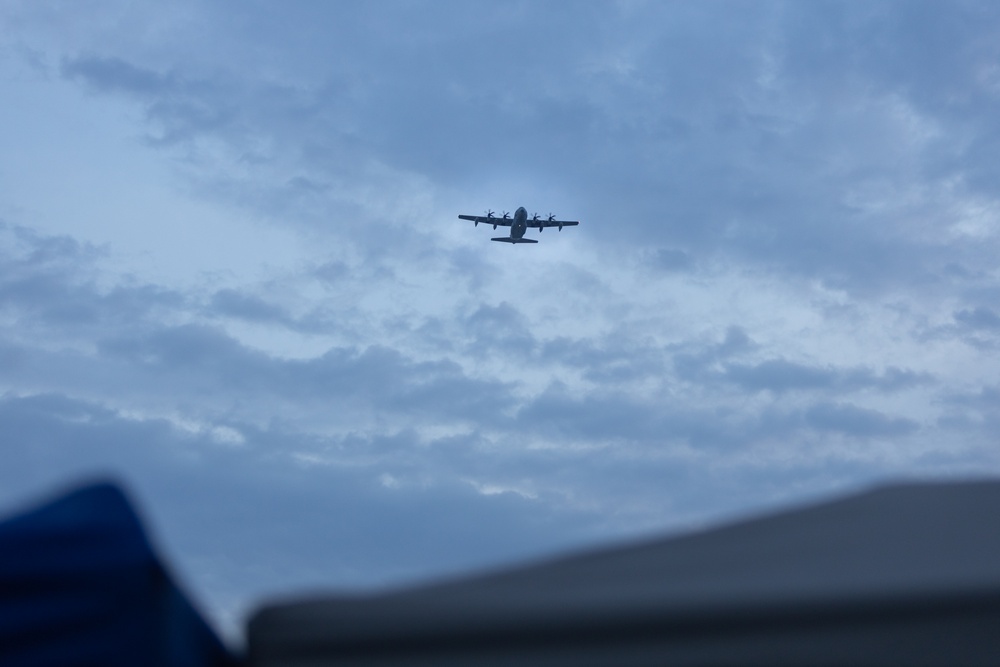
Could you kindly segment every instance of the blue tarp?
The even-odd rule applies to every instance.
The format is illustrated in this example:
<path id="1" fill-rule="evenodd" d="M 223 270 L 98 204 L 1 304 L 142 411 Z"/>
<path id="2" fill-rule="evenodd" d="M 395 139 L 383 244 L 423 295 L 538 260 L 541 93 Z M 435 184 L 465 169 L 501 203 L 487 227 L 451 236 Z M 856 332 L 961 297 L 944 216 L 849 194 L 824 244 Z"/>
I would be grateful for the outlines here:
<path id="1" fill-rule="evenodd" d="M 0 523 L 0 666 L 73 665 L 215 666 L 234 664 L 234 659 L 174 583 L 152 549 L 135 514 L 122 492 L 113 484 L 101 483 L 75 490 L 46 505 Z"/>

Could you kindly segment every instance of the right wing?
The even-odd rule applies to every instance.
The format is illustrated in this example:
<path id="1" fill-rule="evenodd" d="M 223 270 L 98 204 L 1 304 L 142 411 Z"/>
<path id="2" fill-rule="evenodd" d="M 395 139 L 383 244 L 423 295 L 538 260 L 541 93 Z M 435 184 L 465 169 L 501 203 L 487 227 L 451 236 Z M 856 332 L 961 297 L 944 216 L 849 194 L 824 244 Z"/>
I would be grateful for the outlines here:
<path id="1" fill-rule="evenodd" d="M 545 218 L 536 219 L 527 219 L 527 227 L 539 228 L 556 227 L 561 228 L 565 226 L 575 226 L 579 225 L 579 221 L 569 221 L 549 220 Z"/>
<path id="2" fill-rule="evenodd" d="M 491 216 L 479 216 L 459 215 L 458 217 L 463 220 L 473 221 L 477 224 L 482 223 L 493 225 L 507 226 L 511 226 L 513 219 L 509 218 L 505 219 L 501 217 Z"/>

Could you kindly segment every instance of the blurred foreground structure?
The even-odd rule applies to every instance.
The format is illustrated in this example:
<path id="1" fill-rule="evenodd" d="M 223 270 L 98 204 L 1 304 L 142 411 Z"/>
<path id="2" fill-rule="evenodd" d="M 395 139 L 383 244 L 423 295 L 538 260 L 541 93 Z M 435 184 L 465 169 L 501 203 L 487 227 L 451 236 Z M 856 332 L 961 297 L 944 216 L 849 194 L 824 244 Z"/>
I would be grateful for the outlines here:
<path id="1" fill-rule="evenodd" d="M 247 655 L 237 661 L 256 666 L 357 665 L 972 665 L 1000 663 L 1000 481 L 890 486 L 840 500 L 682 536 L 593 552 L 492 574 L 372 596 L 328 596 L 264 606 L 249 622 Z M 164 575 L 163 567 L 123 534 L 140 530 L 119 491 L 104 485 L 76 492 L 50 506 L 0 524 L 0 664 L 94 664 L 217 665 L 235 662 Z M 115 641 L 131 659 L 110 659 Z M 103 510 L 118 516 L 115 522 L 100 518 Z M 119 500 L 95 504 L 95 497 Z"/>
<path id="2" fill-rule="evenodd" d="M 138 519 L 122 492 L 111 484 L 97 484 L 73 491 L 46 505 L 0 523 L 0 666 L 86 665 L 91 666 L 216 667 L 236 662 L 179 590 L 149 544 Z"/>

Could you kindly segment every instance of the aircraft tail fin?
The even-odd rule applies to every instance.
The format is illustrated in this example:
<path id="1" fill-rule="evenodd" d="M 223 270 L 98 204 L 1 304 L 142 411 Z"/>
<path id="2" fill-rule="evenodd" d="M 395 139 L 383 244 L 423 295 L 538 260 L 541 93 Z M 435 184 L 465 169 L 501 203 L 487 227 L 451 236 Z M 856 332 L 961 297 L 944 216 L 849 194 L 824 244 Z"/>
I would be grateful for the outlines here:
<path id="1" fill-rule="evenodd" d="M 524 243 L 537 243 L 537 240 L 524 238 L 514 238 L 507 236 L 505 237 L 500 237 L 492 238 L 491 241 L 504 242 L 513 244 Z"/>

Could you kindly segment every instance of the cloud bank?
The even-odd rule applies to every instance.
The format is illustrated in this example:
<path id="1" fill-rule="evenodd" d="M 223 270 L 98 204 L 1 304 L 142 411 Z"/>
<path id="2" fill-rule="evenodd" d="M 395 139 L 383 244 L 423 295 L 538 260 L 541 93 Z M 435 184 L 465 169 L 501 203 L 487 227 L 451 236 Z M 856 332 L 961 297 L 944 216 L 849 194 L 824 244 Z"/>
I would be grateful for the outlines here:
<path id="1" fill-rule="evenodd" d="M 1000 12 L 989 3 L 661 4 L 453 4 L 237 6 L 191 0 L 162 9 L 113 2 L 98 9 L 10 2 L 0 13 L 8 29 L 0 42 L 3 156 L 0 162 L 0 432 L 5 434 L 0 501 L 17 503 L 75 478 L 107 473 L 124 478 L 146 508 L 163 544 L 219 624 L 231 629 L 259 596 L 305 587 L 362 588 L 460 572 L 607 540 L 690 526 L 897 476 L 996 474 L 1000 466 L 995 440 L 1000 406 L 995 349 L 1000 338 L 996 153 L 1000 92 Z M 518 207 L 583 220 L 580 228 L 545 232 L 533 248 L 499 247 L 456 215 Z"/>

